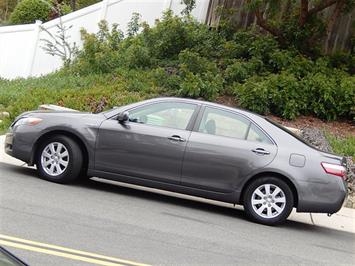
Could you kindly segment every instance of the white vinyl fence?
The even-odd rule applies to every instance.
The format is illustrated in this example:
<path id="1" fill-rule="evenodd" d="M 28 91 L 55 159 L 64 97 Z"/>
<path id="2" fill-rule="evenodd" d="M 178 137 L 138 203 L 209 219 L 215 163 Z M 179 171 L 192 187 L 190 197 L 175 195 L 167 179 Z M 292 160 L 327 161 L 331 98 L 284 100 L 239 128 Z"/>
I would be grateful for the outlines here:
<path id="1" fill-rule="evenodd" d="M 42 48 L 45 44 L 41 39 L 49 39 L 48 34 L 45 30 L 54 35 L 58 30 L 57 26 L 60 22 L 59 18 L 43 23 L 38 20 L 35 24 L 8 26 L 0 27 L 0 78 L 11 79 L 45 75 L 59 69 L 62 65 L 62 60 L 58 57 L 47 54 Z M 181 3 L 181 0 L 103 0 L 103 1 L 61 17 L 62 24 L 66 27 L 71 27 L 66 33 L 69 37 L 68 42 L 72 44 L 75 43 L 80 47 L 81 43 L 80 33 L 80 29 L 84 28 L 89 32 L 94 33 L 98 31 L 98 22 L 105 19 L 110 25 L 114 23 L 119 24 L 119 28 L 125 32 L 127 28 L 127 23 L 131 20 L 132 14 L 136 12 L 141 15 L 141 20 L 153 25 L 156 19 L 161 17 L 163 12 L 170 8 L 175 14 L 179 14 L 184 7 Z M 206 18 L 209 0 L 197 0 L 196 8 L 192 11 L 192 15 L 199 21 L 204 22 Z"/>

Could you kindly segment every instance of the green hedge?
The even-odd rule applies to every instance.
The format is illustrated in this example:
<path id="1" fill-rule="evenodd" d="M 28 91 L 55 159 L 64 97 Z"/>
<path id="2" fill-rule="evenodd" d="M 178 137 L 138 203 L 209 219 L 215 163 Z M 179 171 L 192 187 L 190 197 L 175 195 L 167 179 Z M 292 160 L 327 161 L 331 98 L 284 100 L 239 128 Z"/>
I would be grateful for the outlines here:
<path id="1" fill-rule="evenodd" d="M 224 33 L 223 29 L 216 31 L 188 17 L 180 18 L 167 11 L 162 20 L 157 22 L 154 28 L 144 24 L 138 24 L 139 16 L 135 15 L 130 24 L 129 36 L 125 38 L 116 25 L 111 28 L 104 22 L 100 22 L 100 31 L 96 34 L 89 34 L 83 31 L 84 47 L 69 70 L 80 75 L 95 73 L 110 73 L 118 69 L 136 69 L 140 71 L 153 71 L 156 85 L 164 90 L 165 94 L 212 100 L 221 94 L 230 94 L 235 96 L 242 107 L 263 114 L 272 113 L 288 119 L 293 119 L 300 115 L 312 115 L 329 120 L 340 118 L 352 119 L 354 114 L 354 79 L 351 66 L 354 59 L 353 55 L 340 55 L 312 60 L 294 50 L 285 50 L 280 48 L 276 40 L 269 36 L 264 36 L 248 31 L 240 31 L 229 35 Z M 137 34 L 139 27 L 142 31 Z"/>
<path id="2" fill-rule="evenodd" d="M 34 23 L 36 19 L 37 20 L 42 20 L 40 21 L 44 22 L 48 20 L 52 5 L 51 3 L 45 0 L 22 0 L 22 1 L 18 3 L 10 17 L 10 23 L 13 24 L 27 24 Z"/>

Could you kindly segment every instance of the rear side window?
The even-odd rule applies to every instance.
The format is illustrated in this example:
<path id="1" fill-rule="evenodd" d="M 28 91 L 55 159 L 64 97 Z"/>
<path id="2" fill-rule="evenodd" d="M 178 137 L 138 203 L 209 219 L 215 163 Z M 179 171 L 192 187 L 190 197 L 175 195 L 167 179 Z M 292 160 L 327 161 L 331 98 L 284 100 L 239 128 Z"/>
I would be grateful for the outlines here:
<path id="1" fill-rule="evenodd" d="M 254 141 L 264 143 L 272 144 L 272 143 L 268 137 L 258 128 L 253 124 L 251 124 L 248 135 L 247 140 L 250 141 Z"/>
<path id="2" fill-rule="evenodd" d="M 240 139 L 245 139 L 247 134 L 250 122 L 244 117 L 234 113 L 213 108 L 206 107 L 204 114 L 199 127 L 199 132 L 205 133 L 213 135 L 229 137 Z"/>

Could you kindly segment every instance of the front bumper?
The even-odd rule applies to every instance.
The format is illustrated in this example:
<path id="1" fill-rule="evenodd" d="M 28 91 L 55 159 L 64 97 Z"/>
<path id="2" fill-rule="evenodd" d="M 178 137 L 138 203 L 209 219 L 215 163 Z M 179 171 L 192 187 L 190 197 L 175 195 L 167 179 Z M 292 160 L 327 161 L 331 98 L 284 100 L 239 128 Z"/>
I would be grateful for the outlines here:
<path id="1" fill-rule="evenodd" d="M 9 132 L 5 134 L 5 138 L 4 149 L 5 153 L 28 164 L 32 164 L 32 157 L 33 151 L 32 153 L 33 143 L 33 138 L 32 134 L 28 133 L 25 129 L 23 126 L 23 128 L 19 127 L 20 128 L 10 128 Z"/>
<path id="2" fill-rule="evenodd" d="M 5 136 L 5 141 L 4 145 L 5 153 L 11 156 L 13 156 L 13 142 L 14 136 L 13 138 L 13 133 L 7 133 Z"/>

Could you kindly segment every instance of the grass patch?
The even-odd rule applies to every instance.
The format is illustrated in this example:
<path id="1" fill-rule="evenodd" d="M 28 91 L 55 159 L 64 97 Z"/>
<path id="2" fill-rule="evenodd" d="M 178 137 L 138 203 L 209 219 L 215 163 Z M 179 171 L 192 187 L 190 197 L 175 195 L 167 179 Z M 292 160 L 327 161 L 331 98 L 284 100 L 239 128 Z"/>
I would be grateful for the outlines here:
<path id="1" fill-rule="evenodd" d="M 80 76 L 66 73 L 62 71 L 39 78 L 19 79 L 11 81 L 5 80 L 0 80 L 0 111 L 6 111 L 10 113 L 10 117 L 3 120 L 0 126 L 0 133 L 4 133 L 16 116 L 26 111 L 37 109 L 40 104 L 54 104 L 83 111 L 89 111 L 93 112 L 108 109 L 114 106 L 119 106 L 149 98 L 155 97 L 160 94 L 159 88 L 155 86 L 152 80 L 150 72 L 134 71 L 123 71 L 102 75 L 94 75 Z"/>
<path id="2" fill-rule="evenodd" d="M 334 152 L 334 153 L 345 156 L 351 156 L 355 161 L 355 136 L 338 137 L 333 135 L 329 133 L 326 133 L 326 137 L 328 140 Z"/>

